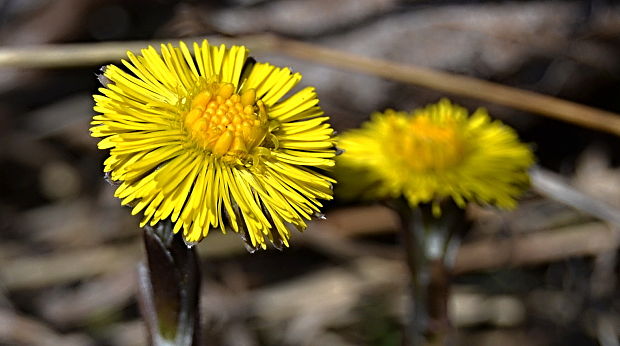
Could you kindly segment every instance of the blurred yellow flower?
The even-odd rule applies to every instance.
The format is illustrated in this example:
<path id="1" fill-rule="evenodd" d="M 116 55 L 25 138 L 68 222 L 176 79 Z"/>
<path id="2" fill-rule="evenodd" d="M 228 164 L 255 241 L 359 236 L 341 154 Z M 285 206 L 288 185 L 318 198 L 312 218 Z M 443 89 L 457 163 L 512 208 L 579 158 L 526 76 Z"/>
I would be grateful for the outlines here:
<path id="1" fill-rule="evenodd" d="M 491 121 L 485 109 L 478 109 L 470 117 L 466 109 L 452 104 L 446 98 L 439 102 L 409 113 L 391 110 L 373 114 L 370 121 L 363 124 L 362 128 L 350 130 L 339 137 L 338 146 L 345 152 L 337 159 L 339 190 L 346 197 L 360 197 L 369 199 L 405 197 L 413 208 L 420 203 L 432 202 L 436 211 L 439 202 L 449 196 L 462 208 L 469 201 L 495 205 L 502 208 L 512 208 L 516 206 L 515 199 L 529 182 L 527 171 L 535 159 L 529 147 L 520 143 L 514 130 L 498 121 Z"/>
<path id="2" fill-rule="evenodd" d="M 128 61 L 123 60 L 124 69 L 114 65 L 105 66 L 104 75 L 110 83 L 99 90 L 102 95 L 94 95 L 96 113 L 91 128 L 92 136 L 102 138 L 98 144 L 99 149 L 110 149 L 110 155 L 103 165 L 111 179 L 120 183 L 115 193 L 122 203 L 133 207 L 132 214 L 143 213 L 141 227 L 169 219 L 174 223 L 174 232 L 182 231 L 186 242 L 197 242 L 206 236 L 211 228 L 220 228 L 224 233 L 228 227 L 246 236 L 250 246 L 265 248 L 267 238 L 276 245 L 287 245 L 290 237 L 287 224 L 291 224 L 301 231 L 306 228 L 306 220 L 319 211 L 321 204 L 318 199 L 332 199 L 332 179 L 316 172 L 334 165 L 335 150 L 332 129 L 319 106 L 314 88 L 308 87 L 287 98 L 282 99 L 302 79 L 300 74 L 248 58 L 248 50 L 241 46 L 211 46 L 205 40 L 201 45 L 194 43 L 193 54 L 183 41 L 178 48 L 169 44 L 161 46 L 161 55 L 153 46 L 142 50 L 140 55 L 128 54 Z"/>

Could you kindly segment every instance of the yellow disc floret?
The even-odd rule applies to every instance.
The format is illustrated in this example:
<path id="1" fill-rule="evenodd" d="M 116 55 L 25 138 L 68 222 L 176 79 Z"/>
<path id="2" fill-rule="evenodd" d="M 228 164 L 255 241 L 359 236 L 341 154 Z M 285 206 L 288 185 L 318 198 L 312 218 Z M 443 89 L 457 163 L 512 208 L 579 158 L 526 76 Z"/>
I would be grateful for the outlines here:
<path id="1" fill-rule="evenodd" d="M 268 124 L 266 111 L 262 101 L 256 99 L 256 89 L 249 89 L 240 94 L 235 93 L 235 87 L 230 83 L 213 83 L 193 97 L 190 109 L 184 116 L 184 127 L 196 145 L 218 157 L 223 157 L 227 159 L 243 159 L 256 147 L 262 143 L 268 132 Z"/>
<path id="2" fill-rule="evenodd" d="M 394 141 L 393 144 L 398 144 L 395 153 L 403 162 L 413 170 L 419 172 L 447 169 L 456 165 L 463 159 L 464 143 L 461 137 L 458 126 L 454 121 L 450 121 L 443 123 L 439 123 L 427 117 L 418 116 L 408 119 L 409 125 L 400 130 L 406 132 L 402 134 L 402 142 Z"/>

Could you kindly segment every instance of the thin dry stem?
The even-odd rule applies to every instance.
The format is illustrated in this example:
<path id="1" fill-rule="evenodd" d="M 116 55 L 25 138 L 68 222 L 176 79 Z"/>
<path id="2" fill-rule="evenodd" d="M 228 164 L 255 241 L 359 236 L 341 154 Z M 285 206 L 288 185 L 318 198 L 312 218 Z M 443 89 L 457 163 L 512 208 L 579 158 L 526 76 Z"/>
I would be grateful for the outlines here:
<path id="1" fill-rule="evenodd" d="M 418 66 L 393 62 L 379 59 L 364 57 L 328 48 L 302 42 L 285 39 L 277 39 L 278 45 L 277 50 L 291 56 L 340 68 L 359 72 L 462 96 L 478 99 L 517 109 L 542 115 L 578 125 L 615 134 L 620 136 L 620 115 L 530 91 L 515 88 L 475 78 L 435 70 Z"/>
<path id="2" fill-rule="evenodd" d="M 620 228 L 620 211 L 613 206 L 599 199 L 572 186 L 560 175 L 541 167 L 536 167 L 530 170 L 530 174 L 532 189 L 543 196 L 576 209 L 580 211 L 616 226 Z"/>
<path id="3" fill-rule="evenodd" d="M 244 44 L 256 52 L 275 52 L 312 62 L 371 75 L 428 88 L 456 95 L 469 97 L 545 116 L 559 120 L 594 129 L 620 135 L 620 116 L 614 113 L 563 100 L 550 96 L 511 87 L 475 78 L 435 70 L 418 66 L 365 57 L 317 45 L 284 38 L 268 34 L 260 34 L 227 39 L 219 37 L 209 37 L 213 42 L 231 44 Z M 155 41 L 113 42 L 85 44 L 51 45 L 24 47 L 0 47 L 0 67 L 37 68 L 51 68 L 95 65 L 118 60 L 124 57 L 127 50 L 135 52 L 149 45 L 158 45 L 163 42 L 174 42 L 179 39 Z M 185 38 L 186 42 L 199 41 L 206 37 Z"/>

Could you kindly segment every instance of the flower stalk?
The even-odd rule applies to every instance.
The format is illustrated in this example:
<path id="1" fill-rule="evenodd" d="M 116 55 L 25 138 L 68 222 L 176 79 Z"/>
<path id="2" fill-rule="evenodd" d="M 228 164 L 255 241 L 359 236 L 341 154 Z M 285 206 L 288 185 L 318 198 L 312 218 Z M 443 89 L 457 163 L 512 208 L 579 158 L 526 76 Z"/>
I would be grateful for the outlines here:
<path id="1" fill-rule="evenodd" d="M 411 209 L 404 201 L 397 209 L 400 217 L 402 228 L 402 239 L 409 271 L 411 296 L 409 311 L 403 335 L 403 345 L 408 346 L 431 345 L 450 345 L 452 330 L 448 315 L 448 300 L 450 292 L 450 279 L 452 265 L 456 250 L 466 227 L 464 210 L 451 203 L 442 209 L 441 217 L 434 214 L 430 205 L 424 204 Z"/>
<path id="2" fill-rule="evenodd" d="M 151 345 L 158 346 L 176 345 L 181 346 L 188 346 L 199 345 L 199 327 L 200 313 L 199 309 L 200 283 L 201 279 L 198 259 L 195 249 L 186 245 L 181 238 L 181 234 L 173 235 L 171 222 L 161 222 L 154 227 L 148 227 L 144 229 L 144 240 L 146 255 L 146 262 L 139 265 L 138 270 L 138 300 L 141 312 L 145 321 Z"/>

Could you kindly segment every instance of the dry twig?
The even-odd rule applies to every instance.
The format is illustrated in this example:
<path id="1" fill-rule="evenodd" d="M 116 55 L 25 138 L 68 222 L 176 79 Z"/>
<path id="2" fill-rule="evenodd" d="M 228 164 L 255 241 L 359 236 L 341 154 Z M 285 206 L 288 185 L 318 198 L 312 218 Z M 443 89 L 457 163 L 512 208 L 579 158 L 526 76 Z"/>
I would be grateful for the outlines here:
<path id="1" fill-rule="evenodd" d="M 258 52 L 270 51 L 313 62 L 402 82 L 421 86 L 449 93 L 478 99 L 545 116 L 598 130 L 620 135 L 620 118 L 617 114 L 529 91 L 519 89 L 471 77 L 454 74 L 408 64 L 404 64 L 380 59 L 364 57 L 314 44 L 297 41 L 266 34 L 239 37 L 234 39 L 223 39 L 219 37 L 211 37 L 213 42 L 244 44 Z M 124 57 L 127 50 L 135 52 L 144 47 L 158 44 L 165 41 L 112 42 L 87 44 L 53 45 L 22 47 L 0 47 L 0 67 L 41 68 L 83 66 L 96 65 L 118 60 Z M 189 42 L 201 40 L 205 37 L 185 39 Z M 173 42 L 174 38 L 164 42 Z"/>
<path id="2" fill-rule="evenodd" d="M 559 175 L 540 167 L 534 167 L 530 173 L 532 187 L 535 191 L 546 197 L 574 208 L 578 210 L 620 227 L 620 211 L 607 203 L 574 188 Z"/>

